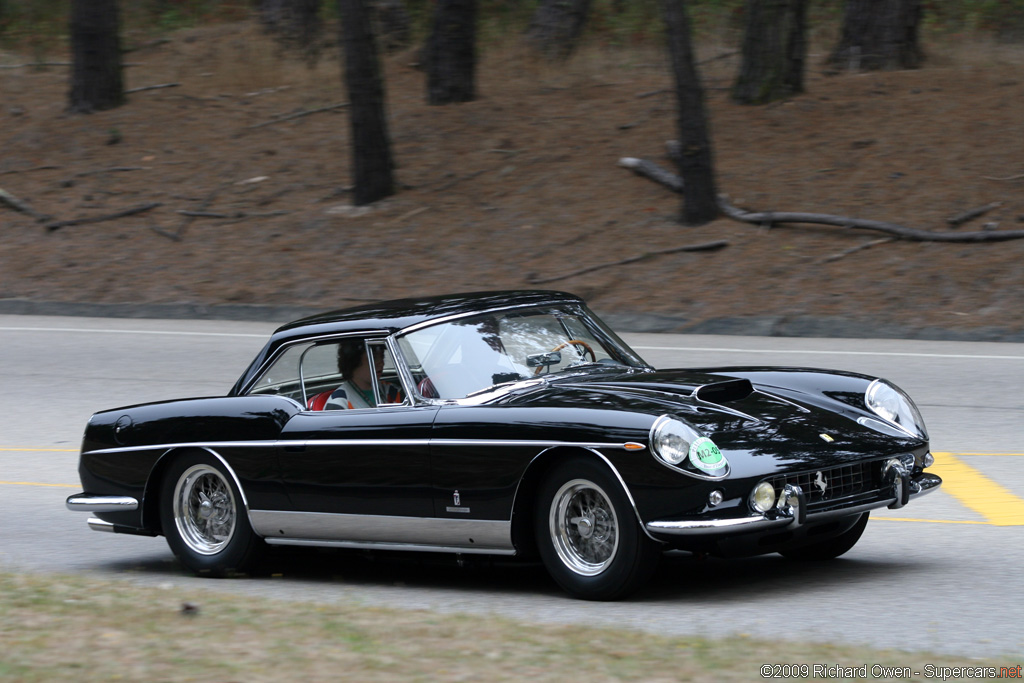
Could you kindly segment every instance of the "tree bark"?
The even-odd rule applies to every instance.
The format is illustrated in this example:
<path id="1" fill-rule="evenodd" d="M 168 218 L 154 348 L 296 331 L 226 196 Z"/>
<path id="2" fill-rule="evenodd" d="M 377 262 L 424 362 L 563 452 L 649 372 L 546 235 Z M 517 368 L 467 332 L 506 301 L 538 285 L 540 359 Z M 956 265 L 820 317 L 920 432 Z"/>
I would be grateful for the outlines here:
<path id="1" fill-rule="evenodd" d="M 918 43 L 918 32 L 922 10 L 922 0 L 846 0 L 841 40 L 828 59 L 829 63 L 854 71 L 886 69 L 918 68 L 923 60 L 923 54 Z"/>
<path id="2" fill-rule="evenodd" d="M 746 25 L 742 49 L 742 65 L 732 91 L 733 100 L 743 104 L 763 104 L 804 92 L 803 77 L 806 48 L 805 30 L 806 24 L 806 0 L 746 0 Z"/>
<path id="3" fill-rule="evenodd" d="M 526 34 L 526 40 L 550 60 L 566 59 L 574 50 L 582 33 L 591 5 L 591 0 L 541 0 L 532 18 Z"/>
<path id="4" fill-rule="evenodd" d="M 354 192 L 354 205 L 369 204 L 394 193 L 393 164 L 386 118 L 383 80 L 380 69 L 369 9 L 365 0 L 339 0 L 341 23 L 341 36 L 345 57 L 344 74 L 350 101 L 351 142 L 353 158 Z"/>
<path id="5" fill-rule="evenodd" d="M 407 47 L 411 41 L 411 21 L 405 6 L 401 0 L 375 0 L 373 4 L 376 30 L 376 34 L 381 48 L 387 53 Z"/>
<path id="6" fill-rule="evenodd" d="M 267 31 L 273 33 L 286 48 L 297 50 L 313 65 L 320 56 L 320 35 L 322 28 L 320 13 L 321 0 L 261 0 L 259 10 L 260 18 Z"/>
<path id="7" fill-rule="evenodd" d="M 72 0 L 70 29 L 73 59 L 69 93 L 69 109 L 74 112 L 85 113 L 118 107 L 125 102 L 122 72 L 118 9 L 116 0 Z"/>
<path id="8" fill-rule="evenodd" d="M 476 98 L 475 85 L 475 31 L 477 7 L 477 0 L 438 0 L 435 12 L 433 28 L 426 50 L 427 84 L 427 104 L 436 105 L 472 101 Z"/>
<path id="9" fill-rule="evenodd" d="M 700 225 L 714 220 L 719 215 L 711 146 L 705 112 L 703 92 L 694 61 L 691 43 L 691 32 L 685 0 L 661 0 L 673 72 L 675 77 L 678 106 L 678 118 L 680 153 L 678 164 L 683 181 L 683 222 L 688 225 Z"/>

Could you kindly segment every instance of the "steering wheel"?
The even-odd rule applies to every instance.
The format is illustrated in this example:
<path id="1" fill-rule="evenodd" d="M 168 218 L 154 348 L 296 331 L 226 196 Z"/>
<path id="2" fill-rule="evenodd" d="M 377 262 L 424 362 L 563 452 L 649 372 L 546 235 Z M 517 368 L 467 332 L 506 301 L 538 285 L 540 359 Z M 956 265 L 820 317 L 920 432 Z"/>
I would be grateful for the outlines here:
<path id="1" fill-rule="evenodd" d="M 584 353 L 589 353 L 591 362 L 596 362 L 596 355 L 592 347 L 585 341 L 577 339 L 572 339 L 559 344 L 552 349 L 551 352 L 557 352 L 570 345 L 575 346 L 582 347 Z M 534 372 L 535 376 L 540 374 L 545 366 L 538 366 Z"/>

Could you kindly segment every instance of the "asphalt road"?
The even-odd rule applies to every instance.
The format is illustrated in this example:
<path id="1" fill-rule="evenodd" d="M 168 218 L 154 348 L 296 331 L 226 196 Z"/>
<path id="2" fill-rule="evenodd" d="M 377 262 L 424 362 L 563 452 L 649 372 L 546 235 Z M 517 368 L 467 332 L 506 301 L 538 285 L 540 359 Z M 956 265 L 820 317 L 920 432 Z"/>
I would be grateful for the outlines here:
<path id="1" fill-rule="evenodd" d="M 94 410 L 153 400 L 225 393 L 274 326 L 254 323 L 0 316 L 0 551 L 0 569 L 81 574 L 145 583 L 181 593 L 183 601 L 200 587 L 287 600 L 341 601 L 458 613 L 493 613 L 526 620 L 631 627 L 665 635 L 718 637 L 731 634 L 810 641 L 851 643 L 964 656 L 995 656 L 1015 665 L 1024 653 L 1024 595 L 1020 578 L 1024 547 L 1024 344 L 653 335 L 623 335 L 655 366 L 770 365 L 833 367 L 886 376 L 915 397 L 929 426 L 944 488 L 901 510 L 875 513 L 861 542 L 839 561 L 803 566 L 772 556 L 736 561 L 669 558 L 650 585 L 629 601 L 610 604 L 579 602 L 563 596 L 538 567 L 478 562 L 461 567 L 447 556 L 371 556 L 358 552 L 305 551 L 272 557 L 253 578 L 217 582 L 184 575 L 162 540 L 90 532 L 82 514 L 66 511 L 63 499 L 78 491 L 77 449 L 84 424 Z"/>

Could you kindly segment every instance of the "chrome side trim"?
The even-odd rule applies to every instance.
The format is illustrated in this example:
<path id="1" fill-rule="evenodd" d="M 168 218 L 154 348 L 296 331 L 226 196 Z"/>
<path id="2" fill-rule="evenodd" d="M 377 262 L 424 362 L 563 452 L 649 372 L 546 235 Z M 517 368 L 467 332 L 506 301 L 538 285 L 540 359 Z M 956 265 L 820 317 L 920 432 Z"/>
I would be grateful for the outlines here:
<path id="1" fill-rule="evenodd" d="M 636 447 L 635 442 L 617 443 L 530 440 L 448 439 L 325 439 L 321 440 L 305 440 L 180 442 L 99 449 L 83 452 L 83 454 L 105 454 L 155 450 L 168 450 L 187 448 L 205 449 L 223 461 L 211 448 L 247 448 L 258 447 L 263 448 L 286 447 L 294 445 L 311 446 L 475 446 L 502 447 L 535 447 L 539 448 L 572 447 L 592 449 L 641 450 Z"/>
<path id="2" fill-rule="evenodd" d="M 138 510 L 139 502 L 135 497 L 121 496 L 104 496 L 81 493 L 70 496 L 66 500 L 66 507 L 72 511 L 84 511 L 96 513 L 101 512 L 117 512 Z"/>
<path id="3" fill-rule="evenodd" d="M 97 518 L 90 518 L 87 522 L 91 530 L 111 533 L 115 533 L 114 524 L 109 522 L 104 521 Z"/>
<path id="4" fill-rule="evenodd" d="M 432 518 L 258 510 L 250 510 L 249 515 L 254 531 L 269 543 L 316 544 L 337 545 L 343 543 L 361 545 L 349 547 L 364 547 L 369 544 L 379 547 L 386 545 L 407 549 L 420 548 L 451 548 L 453 552 L 515 552 L 511 536 L 511 521 Z"/>
<path id="5" fill-rule="evenodd" d="M 318 540 L 291 538 L 266 538 L 265 542 L 272 545 L 308 546 L 391 551 L 435 552 L 444 553 L 466 554 L 515 555 L 516 551 L 512 549 L 473 548 L 422 544 L 406 544 L 371 542 Z"/>

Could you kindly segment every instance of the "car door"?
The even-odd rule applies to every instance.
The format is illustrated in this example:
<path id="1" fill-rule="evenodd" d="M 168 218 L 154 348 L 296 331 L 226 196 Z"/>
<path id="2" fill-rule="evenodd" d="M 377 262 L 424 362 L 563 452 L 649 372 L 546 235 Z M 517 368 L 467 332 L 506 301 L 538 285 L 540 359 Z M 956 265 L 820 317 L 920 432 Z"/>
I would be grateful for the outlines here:
<path id="1" fill-rule="evenodd" d="M 295 511 L 328 514 L 421 517 L 433 515 L 430 475 L 429 439 L 437 406 L 396 405 L 383 407 L 348 410 L 306 411 L 293 417 L 282 431 L 280 457 L 282 481 Z"/>
<path id="2" fill-rule="evenodd" d="M 411 404 L 386 339 L 351 337 L 317 343 L 302 352 L 299 362 L 299 379 L 306 410 L 291 418 L 282 431 L 280 446 L 281 479 L 295 511 L 325 514 L 372 515 L 422 517 L 431 515 L 429 444 L 431 426 L 437 407 Z"/>

